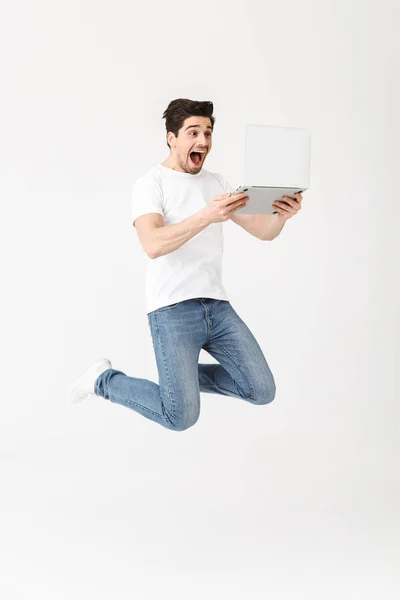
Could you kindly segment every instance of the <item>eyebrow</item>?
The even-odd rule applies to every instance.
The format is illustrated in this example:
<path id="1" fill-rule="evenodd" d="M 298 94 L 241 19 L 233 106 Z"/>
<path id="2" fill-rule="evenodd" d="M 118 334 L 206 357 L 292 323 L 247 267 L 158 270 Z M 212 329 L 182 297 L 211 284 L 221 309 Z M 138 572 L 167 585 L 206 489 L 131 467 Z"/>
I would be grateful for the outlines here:
<path id="1" fill-rule="evenodd" d="M 185 130 L 187 130 L 192 127 L 200 127 L 200 125 L 192 125 L 188 126 Z M 212 130 L 212 128 L 209 124 L 209 126 L 207 126 L 207 128 Z"/>

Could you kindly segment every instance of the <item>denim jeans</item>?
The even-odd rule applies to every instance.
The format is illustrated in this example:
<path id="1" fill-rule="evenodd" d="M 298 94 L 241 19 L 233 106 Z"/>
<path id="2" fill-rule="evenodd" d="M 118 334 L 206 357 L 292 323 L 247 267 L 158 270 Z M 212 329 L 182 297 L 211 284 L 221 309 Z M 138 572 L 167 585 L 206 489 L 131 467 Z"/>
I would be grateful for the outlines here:
<path id="1" fill-rule="evenodd" d="M 253 334 L 228 301 L 208 298 L 193 298 L 157 309 L 147 314 L 157 364 L 159 384 L 143 378 L 129 376 L 117 369 L 107 369 L 95 381 L 95 393 L 114 402 L 125 406 L 171 430 L 184 430 L 195 424 L 200 415 L 200 392 L 225 395 L 245 400 L 255 405 L 265 405 L 274 399 L 276 390 L 273 376 L 261 349 Z M 197 362 L 202 348 L 219 362 L 206 364 Z"/>

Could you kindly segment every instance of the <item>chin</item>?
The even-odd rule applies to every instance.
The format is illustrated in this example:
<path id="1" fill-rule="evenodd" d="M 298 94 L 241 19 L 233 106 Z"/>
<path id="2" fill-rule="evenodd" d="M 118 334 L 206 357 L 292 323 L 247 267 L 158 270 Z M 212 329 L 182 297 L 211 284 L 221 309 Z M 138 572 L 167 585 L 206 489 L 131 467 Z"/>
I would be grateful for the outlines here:
<path id="1" fill-rule="evenodd" d="M 187 164 L 187 165 L 190 171 L 200 172 L 204 165 L 204 161 L 199 165 L 198 166 L 190 164 L 190 158 Z"/>

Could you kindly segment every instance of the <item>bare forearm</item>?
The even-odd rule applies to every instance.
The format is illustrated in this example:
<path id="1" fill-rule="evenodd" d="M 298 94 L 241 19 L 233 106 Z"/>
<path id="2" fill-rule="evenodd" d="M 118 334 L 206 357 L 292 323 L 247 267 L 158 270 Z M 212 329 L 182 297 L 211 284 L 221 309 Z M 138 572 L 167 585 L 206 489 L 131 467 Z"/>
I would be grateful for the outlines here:
<path id="1" fill-rule="evenodd" d="M 278 236 L 281 232 L 285 223 L 280 217 L 279 214 L 273 214 L 271 215 L 257 215 L 259 219 L 259 228 L 262 233 L 262 239 L 265 240 L 271 241 Z"/>
<path id="2" fill-rule="evenodd" d="M 211 223 L 205 217 L 201 210 L 176 224 L 172 224 L 156 228 L 154 231 L 152 243 L 153 251 L 153 259 L 158 257 L 169 253 L 177 249 L 190 239 L 207 227 Z"/>

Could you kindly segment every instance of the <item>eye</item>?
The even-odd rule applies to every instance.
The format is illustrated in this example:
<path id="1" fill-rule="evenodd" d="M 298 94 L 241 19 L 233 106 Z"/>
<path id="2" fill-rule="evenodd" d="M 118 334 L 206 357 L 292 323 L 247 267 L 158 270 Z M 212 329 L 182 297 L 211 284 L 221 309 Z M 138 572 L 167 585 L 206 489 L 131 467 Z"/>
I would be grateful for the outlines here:
<path id="1" fill-rule="evenodd" d="M 192 131 L 188 133 L 191 135 L 192 134 L 197 134 L 197 133 L 196 131 Z M 212 133 L 211 135 L 211 132 L 209 132 L 207 133 L 208 137 L 211 137 Z"/>

